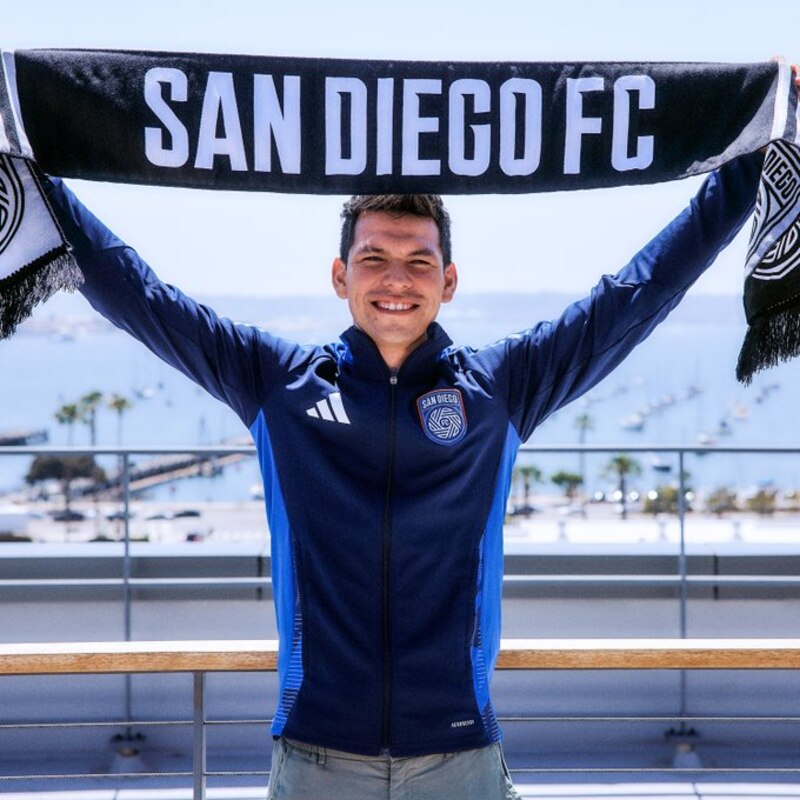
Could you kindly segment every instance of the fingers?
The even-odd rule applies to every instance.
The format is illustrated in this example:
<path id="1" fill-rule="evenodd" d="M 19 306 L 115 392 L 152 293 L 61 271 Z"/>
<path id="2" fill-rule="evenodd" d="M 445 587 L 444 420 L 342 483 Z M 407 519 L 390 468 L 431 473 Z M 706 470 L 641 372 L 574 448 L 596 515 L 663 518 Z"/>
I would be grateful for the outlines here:
<path id="1" fill-rule="evenodd" d="M 793 73 L 795 86 L 800 90 L 800 66 L 797 64 L 791 64 L 791 68 Z M 777 63 L 786 63 L 786 58 L 782 55 L 778 54 L 772 56 L 770 60 Z"/>

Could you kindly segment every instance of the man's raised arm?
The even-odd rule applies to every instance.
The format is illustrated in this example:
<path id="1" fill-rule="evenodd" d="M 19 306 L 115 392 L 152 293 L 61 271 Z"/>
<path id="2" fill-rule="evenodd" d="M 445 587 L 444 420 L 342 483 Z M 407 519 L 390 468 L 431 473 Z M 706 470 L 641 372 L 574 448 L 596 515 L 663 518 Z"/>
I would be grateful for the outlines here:
<path id="1" fill-rule="evenodd" d="M 510 415 L 522 441 L 529 437 L 535 427 L 554 411 L 585 393 L 611 372 L 664 319 L 746 222 L 754 207 L 763 155 L 756 153 L 730 162 L 711 174 L 685 209 L 615 275 L 604 275 L 588 296 L 569 306 L 559 318 L 510 337 L 479 352 L 479 357 L 504 364 L 498 374 L 504 377 Z"/>
<path id="2" fill-rule="evenodd" d="M 174 287 L 162 282 L 134 250 L 123 242 L 83 205 L 61 180 L 49 179 L 45 181 L 46 194 L 86 279 L 80 290 L 95 309 L 114 324 L 144 343 L 151 351 L 195 381 L 217 398 L 230 405 L 249 427 L 256 415 L 259 403 L 271 381 L 270 371 L 293 359 L 298 348 L 252 326 L 233 323 L 193 300 Z"/>

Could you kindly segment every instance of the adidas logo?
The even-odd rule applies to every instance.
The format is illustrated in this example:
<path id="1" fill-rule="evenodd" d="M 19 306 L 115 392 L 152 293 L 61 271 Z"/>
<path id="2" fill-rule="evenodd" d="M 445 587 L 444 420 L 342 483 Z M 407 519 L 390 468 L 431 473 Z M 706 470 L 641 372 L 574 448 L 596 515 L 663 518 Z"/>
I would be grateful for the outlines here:
<path id="1" fill-rule="evenodd" d="M 340 393 L 336 392 L 331 394 L 317 402 L 317 403 L 306 411 L 308 416 L 327 421 L 336 422 L 349 425 L 350 421 L 347 415 L 343 405 Z"/>

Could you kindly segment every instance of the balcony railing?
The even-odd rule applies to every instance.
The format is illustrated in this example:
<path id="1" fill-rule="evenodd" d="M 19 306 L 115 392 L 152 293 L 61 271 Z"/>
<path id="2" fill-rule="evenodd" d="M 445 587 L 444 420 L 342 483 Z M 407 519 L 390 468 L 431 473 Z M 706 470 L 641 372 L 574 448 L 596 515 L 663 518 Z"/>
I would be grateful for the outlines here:
<path id="1" fill-rule="evenodd" d="M 14 730 L 46 725 L 66 729 L 157 725 L 192 726 L 193 736 L 192 771 L 148 773 L 82 774 L 58 774 L 0 775 L 0 782 L 51 780 L 62 784 L 71 780 L 103 779 L 191 779 L 193 800 L 205 800 L 209 778 L 258 777 L 267 780 L 269 771 L 221 772 L 207 769 L 207 730 L 214 725 L 269 725 L 270 719 L 211 720 L 206 717 L 205 696 L 206 677 L 211 673 L 232 672 L 275 671 L 277 662 L 277 641 L 184 641 L 180 642 L 0 644 L 0 676 L 20 676 L 167 673 L 192 673 L 194 683 L 192 716 L 184 720 L 75 721 L 58 723 L 4 724 L 0 728 Z M 638 640 L 503 640 L 497 668 L 501 670 L 800 670 L 800 640 Z M 665 774 L 695 780 L 712 775 L 800 776 L 800 767 L 734 767 L 712 768 L 695 765 L 674 768 L 628 769 L 610 763 L 606 768 L 512 768 L 515 778 L 557 772 L 562 774 L 599 773 L 619 775 L 627 772 Z M 664 716 L 663 722 L 686 723 L 699 719 L 730 722 L 800 722 L 795 717 L 712 716 L 688 717 Z M 505 722 L 530 722 L 653 721 L 652 717 L 620 716 L 596 717 L 512 717 Z"/>
<path id="2" fill-rule="evenodd" d="M 0 588 L 87 588 L 120 587 L 125 612 L 125 640 L 131 639 L 131 601 L 134 588 L 238 587 L 263 589 L 272 585 L 269 576 L 237 577 L 146 578 L 133 576 L 131 550 L 132 490 L 135 480 L 150 480 L 158 469 L 174 470 L 176 478 L 202 473 L 204 465 L 217 466 L 238 458 L 255 456 L 254 446 L 151 447 L 86 447 L 0 446 L 0 457 L 43 456 L 115 456 L 120 469 L 107 483 L 105 490 L 116 492 L 120 506 L 121 542 L 123 546 L 120 574 L 116 577 L 94 578 L 0 579 Z M 506 575 L 504 583 L 509 584 L 546 584 L 557 581 L 561 584 L 612 584 L 633 583 L 650 586 L 676 586 L 679 593 L 680 637 L 686 638 L 688 597 L 690 586 L 718 586 L 722 585 L 788 587 L 800 585 L 800 577 L 791 574 L 769 575 L 745 575 L 689 574 L 687 557 L 687 458 L 693 455 L 710 455 L 720 456 L 747 455 L 791 456 L 800 454 L 800 447 L 725 446 L 630 444 L 608 444 L 604 445 L 525 445 L 520 450 L 520 455 L 590 455 L 623 453 L 635 455 L 654 454 L 675 458 L 676 468 L 673 480 L 677 485 L 675 517 L 678 525 L 677 570 L 670 574 L 623 575 L 603 574 L 568 575 L 526 574 Z M 156 463 L 143 470 L 132 462 L 142 456 L 157 456 Z"/>
<path id="3" fill-rule="evenodd" d="M 152 779 L 192 782 L 194 798 L 205 798 L 208 780 L 268 778 L 268 770 L 224 771 L 207 769 L 208 732 L 218 726 L 249 725 L 264 728 L 271 720 L 258 718 L 215 719 L 206 713 L 206 678 L 215 673 L 268 672 L 275 670 L 276 644 L 268 641 L 184 642 L 131 642 L 131 611 L 134 591 L 142 588 L 177 589 L 188 586 L 269 588 L 270 577 L 143 577 L 133 575 L 131 516 L 133 459 L 146 455 L 173 456 L 188 454 L 202 460 L 254 455 L 253 447 L 96 448 L 0 447 L 0 456 L 73 455 L 117 456 L 120 464 L 118 499 L 123 511 L 120 516 L 122 556 L 119 576 L 111 578 L 0 579 L 0 589 L 119 588 L 124 609 L 124 643 L 0 645 L 0 676 L 25 676 L 117 674 L 126 676 L 127 703 L 124 718 L 103 720 L 71 719 L 64 721 L 0 722 L 0 731 L 28 730 L 43 727 L 72 731 L 101 727 L 113 730 L 146 729 L 150 726 L 178 726 L 191 729 L 194 743 L 191 770 L 157 772 L 0 775 L 0 788 L 33 781 L 53 782 L 61 787 L 75 781 Z M 506 586 L 586 585 L 621 584 L 677 587 L 678 639 L 643 640 L 505 640 L 498 665 L 499 670 L 563 671 L 610 670 L 675 670 L 680 678 L 680 705 L 676 714 L 646 715 L 553 714 L 511 715 L 502 720 L 509 725 L 661 723 L 681 732 L 700 722 L 739 725 L 799 725 L 800 717 L 792 714 L 688 714 L 686 699 L 686 675 L 695 670 L 797 670 L 800 666 L 800 640 L 699 640 L 686 638 L 689 591 L 695 586 L 797 587 L 800 578 L 793 574 L 691 574 L 688 568 L 687 543 L 686 460 L 694 454 L 797 456 L 800 448 L 625 445 L 524 447 L 523 454 L 560 454 L 659 453 L 676 459 L 678 541 L 675 548 L 677 568 L 673 574 L 515 574 L 504 577 Z M 627 772 L 671 779 L 745 775 L 751 779 L 775 780 L 781 776 L 800 783 L 800 760 L 789 759 L 773 766 L 705 766 L 633 768 L 614 762 L 610 754 L 607 767 L 512 767 L 516 780 L 529 776 L 598 774 L 602 776 L 624 776 Z M 130 675 L 188 673 L 193 678 L 193 710 L 181 719 L 139 719 L 131 712 Z"/>

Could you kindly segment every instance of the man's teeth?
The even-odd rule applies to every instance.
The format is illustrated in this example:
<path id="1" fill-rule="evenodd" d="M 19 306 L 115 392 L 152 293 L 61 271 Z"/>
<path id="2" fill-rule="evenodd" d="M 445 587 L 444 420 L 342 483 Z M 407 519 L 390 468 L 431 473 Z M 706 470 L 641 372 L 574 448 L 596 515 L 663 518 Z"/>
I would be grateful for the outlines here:
<path id="1" fill-rule="evenodd" d="M 412 304 L 388 302 L 379 302 L 378 306 L 382 309 L 393 311 L 398 311 L 407 310 L 412 308 Z"/>

